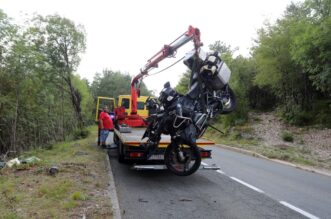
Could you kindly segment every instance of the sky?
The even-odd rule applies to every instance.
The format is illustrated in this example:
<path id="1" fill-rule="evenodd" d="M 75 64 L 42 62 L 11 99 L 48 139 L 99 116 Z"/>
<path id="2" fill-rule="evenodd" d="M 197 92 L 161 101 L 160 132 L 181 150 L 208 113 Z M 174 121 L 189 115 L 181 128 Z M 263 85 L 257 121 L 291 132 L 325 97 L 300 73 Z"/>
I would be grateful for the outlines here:
<path id="1" fill-rule="evenodd" d="M 234 48 L 239 47 L 237 55 L 249 56 L 249 49 L 253 44 L 258 29 L 267 21 L 274 23 L 277 18 L 281 18 L 286 6 L 290 4 L 290 0 L 197 0 L 90 0 L 0 0 L 0 8 L 10 17 L 18 21 L 24 17 L 29 16 L 35 13 L 43 15 L 58 14 L 72 20 L 76 23 L 84 26 L 87 36 L 87 47 L 77 71 L 80 76 L 92 82 L 96 72 L 101 73 L 104 68 L 129 74 L 133 76 L 139 74 L 139 69 L 143 67 L 149 59 L 165 45 L 171 42 L 188 29 L 189 25 L 199 28 L 201 32 L 201 40 L 204 45 L 202 49 L 208 52 L 208 46 L 218 40 L 222 41 Z M 165 82 L 169 81 L 173 87 L 177 84 L 182 74 L 186 70 L 186 66 L 181 62 L 168 70 L 154 76 L 148 77 L 144 80 L 148 88 L 158 94 Z M 164 60 L 154 72 L 162 69 L 173 63 L 193 48 L 193 44 L 190 42 L 179 49 L 175 58 Z"/>

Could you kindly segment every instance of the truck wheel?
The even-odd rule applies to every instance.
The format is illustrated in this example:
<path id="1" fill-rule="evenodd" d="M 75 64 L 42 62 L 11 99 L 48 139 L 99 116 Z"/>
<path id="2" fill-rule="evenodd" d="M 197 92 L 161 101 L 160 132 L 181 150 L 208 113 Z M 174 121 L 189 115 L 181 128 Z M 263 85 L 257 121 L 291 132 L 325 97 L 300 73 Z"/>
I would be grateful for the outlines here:
<path id="1" fill-rule="evenodd" d="M 117 143 L 118 149 L 118 162 L 121 163 L 125 163 L 124 152 L 123 143 L 122 145 L 121 141 L 118 140 L 118 145 Z"/>
<path id="2" fill-rule="evenodd" d="M 114 131 L 113 138 L 113 143 L 117 145 L 117 147 L 119 143 L 119 139 L 116 133 Z"/>

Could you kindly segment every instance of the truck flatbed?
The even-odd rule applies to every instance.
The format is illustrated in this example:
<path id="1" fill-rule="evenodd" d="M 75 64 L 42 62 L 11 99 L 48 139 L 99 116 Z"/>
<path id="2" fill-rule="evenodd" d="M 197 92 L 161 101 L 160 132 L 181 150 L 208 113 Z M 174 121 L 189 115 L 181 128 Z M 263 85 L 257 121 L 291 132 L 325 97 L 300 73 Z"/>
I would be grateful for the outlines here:
<path id="1" fill-rule="evenodd" d="M 143 139 L 141 139 L 145 131 L 145 128 L 132 128 L 130 133 L 120 132 L 116 128 L 114 131 L 118 136 L 123 144 L 129 145 L 133 147 L 138 147 L 143 144 L 147 142 L 147 138 Z M 166 148 L 170 143 L 170 137 L 171 136 L 162 134 L 160 142 L 158 147 L 161 148 Z M 207 139 L 201 138 L 197 140 L 197 145 L 200 147 L 208 146 L 216 144 L 212 141 Z"/>
<path id="2" fill-rule="evenodd" d="M 145 145 L 147 141 L 147 138 L 141 139 L 145 131 L 145 128 L 130 128 L 125 131 L 121 128 L 117 129 L 115 127 L 114 132 L 114 142 L 118 147 L 118 159 L 120 163 L 124 162 L 147 161 L 164 161 L 164 153 L 166 148 L 170 143 L 170 135 L 162 135 L 158 147 L 155 151 L 152 156 L 147 159 L 147 153 Z M 204 149 L 205 146 L 210 146 L 215 144 L 214 142 L 203 138 L 197 140 L 197 145 L 200 149 L 201 157 L 204 158 L 211 158 L 211 150 Z"/>

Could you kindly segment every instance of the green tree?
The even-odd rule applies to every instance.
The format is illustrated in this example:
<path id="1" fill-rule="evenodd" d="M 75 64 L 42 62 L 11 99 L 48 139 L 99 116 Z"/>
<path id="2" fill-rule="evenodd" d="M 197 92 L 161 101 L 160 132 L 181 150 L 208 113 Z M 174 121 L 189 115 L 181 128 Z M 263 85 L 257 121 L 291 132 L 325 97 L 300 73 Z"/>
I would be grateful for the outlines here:
<path id="1" fill-rule="evenodd" d="M 330 97 L 331 72 L 330 63 L 330 49 L 331 41 L 330 37 L 331 31 L 330 24 L 330 0 L 307 0 L 302 3 L 292 4 L 286 9 L 284 17 L 280 19 L 273 25 L 268 25 L 259 31 L 258 36 L 257 45 L 252 49 L 255 62 L 257 66 L 257 73 L 255 77 L 255 84 L 260 87 L 270 87 L 272 91 L 277 97 L 280 108 L 286 119 L 298 124 L 306 123 L 313 118 L 311 115 L 320 113 L 317 104 L 320 98 L 324 99 L 328 96 Z M 312 113 L 312 109 L 317 112 Z"/>
<path id="2" fill-rule="evenodd" d="M 75 112 L 72 102 L 72 94 L 70 88 L 62 76 L 69 71 L 64 71 L 69 69 L 72 72 L 78 64 L 79 56 L 73 59 L 69 58 L 70 62 L 66 62 L 61 55 L 61 51 L 67 51 L 69 57 L 73 57 L 75 49 L 61 50 L 61 46 L 58 53 L 53 50 L 56 50 L 55 45 L 49 42 L 65 42 L 59 35 L 57 39 L 55 34 L 51 35 L 45 30 L 50 27 L 47 19 L 43 19 L 39 16 L 33 19 L 28 19 L 24 26 L 20 26 L 13 24 L 11 19 L 6 16 L 6 14 L 0 11 L 0 90 L 0 153 L 4 153 L 8 151 L 14 151 L 18 153 L 23 150 L 27 150 L 32 147 L 37 147 L 44 146 L 54 141 L 62 140 L 74 130 L 77 124 L 77 117 L 73 116 Z M 77 76 L 71 75 L 70 80 L 81 96 L 82 101 L 79 103 L 84 121 L 88 121 L 89 114 L 88 113 L 91 101 L 91 95 L 86 81 L 81 79 Z M 72 45 L 70 44 L 60 44 L 59 45 Z"/>
<path id="3" fill-rule="evenodd" d="M 55 82 L 60 86 L 66 86 L 70 95 L 72 104 L 78 121 L 78 125 L 81 129 L 83 126 L 83 118 L 81 114 L 81 108 L 80 104 L 82 100 L 82 97 L 80 93 L 74 86 L 72 81 L 73 79 L 73 74 L 80 62 L 80 57 L 79 55 L 85 51 L 86 45 L 85 32 L 82 26 L 76 26 L 71 20 L 55 15 L 43 17 L 38 15 L 34 20 L 36 25 L 38 25 L 39 31 L 44 34 L 42 37 L 45 41 L 45 52 L 47 59 L 53 70 L 53 75 Z"/>
<path id="4" fill-rule="evenodd" d="M 95 74 L 94 79 L 91 86 L 92 94 L 93 92 L 94 97 L 101 96 L 112 97 L 116 97 L 120 95 L 130 95 L 130 88 L 132 77 L 128 74 L 124 74 L 120 72 L 115 72 L 111 70 L 103 70 L 102 74 L 98 73 Z M 142 82 L 140 87 L 141 91 L 141 95 L 143 95 L 147 96 L 151 95 L 151 91 L 149 91 L 144 83 Z"/>
<path id="5" fill-rule="evenodd" d="M 287 14 L 286 19 L 291 21 L 296 22 L 295 28 L 296 34 L 292 42 L 291 53 L 293 59 L 298 65 L 302 66 L 303 70 L 307 73 L 315 88 L 323 92 L 330 94 L 331 92 L 331 47 L 331 0 L 314 1 L 312 0 L 308 0 L 303 3 L 298 5 L 292 4 L 287 10 Z"/>
<path id="6" fill-rule="evenodd" d="M 188 90 L 189 89 L 190 81 L 191 71 L 189 70 L 187 70 L 181 77 L 178 83 L 175 88 L 176 91 L 181 94 L 185 94 Z"/>
<path id="7" fill-rule="evenodd" d="M 249 104 L 248 94 L 252 86 L 252 79 L 255 74 L 255 67 L 254 62 L 250 59 L 246 58 L 242 56 L 238 56 L 234 58 L 234 53 L 238 48 L 232 49 L 230 45 L 225 44 L 225 43 L 220 41 L 216 41 L 215 43 L 209 46 L 210 50 L 214 52 L 218 52 L 222 59 L 226 62 L 229 67 L 231 71 L 231 78 L 229 83 L 235 94 L 237 99 L 237 106 L 236 111 L 226 116 L 222 117 L 222 123 L 226 126 L 230 126 L 236 124 L 245 122 L 248 118 Z"/>
<path id="8" fill-rule="evenodd" d="M 85 79 L 81 79 L 79 75 L 74 75 L 73 80 L 73 84 L 77 90 L 78 90 L 82 97 L 80 104 L 82 111 L 82 116 L 84 120 L 84 124 L 92 124 L 94 117 L 93 119 L 93 115 L 95 108 L 94 100 L 91 92 L 90 87 L 87 80 Z"/>

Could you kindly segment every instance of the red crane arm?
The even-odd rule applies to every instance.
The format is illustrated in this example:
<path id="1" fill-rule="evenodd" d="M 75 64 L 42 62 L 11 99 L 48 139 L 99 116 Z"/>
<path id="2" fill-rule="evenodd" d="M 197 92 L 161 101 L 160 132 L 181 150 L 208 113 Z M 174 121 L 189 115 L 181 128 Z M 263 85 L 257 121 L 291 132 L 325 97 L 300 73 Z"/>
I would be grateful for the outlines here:
<path id="1" fill-rule="evenodd" d="M 174 54 L 178 48 L 179 48 L 188 42 L 192 40 L 193 40 L 195 49 L 197 50 L 202 44 L 200 40 L 200 32 L 198 28 L 195 28 L 191 26 L 190 25 L 188 30 L 168 45 L 164 45 L 164 46 L 160 51 L 150 58 L 143 68 L 140 69 L 140 73 L 134 77 L 131 83 L 131 115 L 133 115 L 137 114 L 137 102 L 138 92 L 141 92 L 136 89 L 136 85 L 143 76 L 148 74 L 148 71 L 152 69 L 152 68 L 156 68 L 158 67 L 158 63 L 162 61 L 164 59 Z"/>

